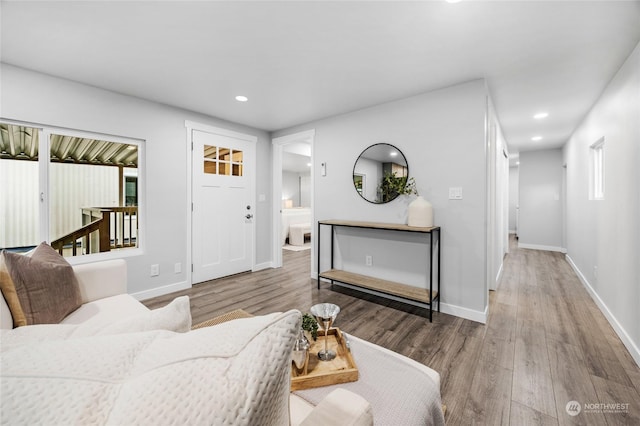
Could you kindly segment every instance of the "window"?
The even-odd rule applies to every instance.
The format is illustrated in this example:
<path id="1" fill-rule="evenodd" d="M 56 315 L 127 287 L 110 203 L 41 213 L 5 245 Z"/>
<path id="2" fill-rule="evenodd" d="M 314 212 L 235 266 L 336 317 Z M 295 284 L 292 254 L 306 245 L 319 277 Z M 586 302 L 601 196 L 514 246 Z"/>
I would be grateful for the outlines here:
<path id="1" fill-rule="evenodd" d="M 604 169 L 605 165 L 604 158 L 604 138 L 602 138 L 590 146 L 590 200 L 604 200 L 605 182 L 605 173 Z"/>
<path id="2" fill-rule="evenodd" d="M 0 177 L 12 189 L 0 198 L 0 213 L 2 213 L 3 231 L 0 237 L 0 247 L 20 251 L 27 250 L 46 240 L 65 257 L 108 252 L 139 247 L 139 206 L 138 187 L 140 155 L 143 146 L 141 141 L 75 131 L 21 126 L 8 123 L 0 123 L 2 134 L 0 149 Z"/>
<path id="3" fill-rule="evenodd" d="M 0 123 L 0 181 L 2 185 L 0 192 L 0 249 L 8 249 L 19 252 L 27 251 L 42 241 L 41 228 L 39 213 L 40 200 L 38 150 L 40 129 L 21 125 L 12 125 Z"/>
<path id="4" fill-rule="evenodd" d="M 209 174 L 213 174 L 237 176 L 243 176 L 243 151 L 227 148 L 208 145 L 204 145 L 203 159 L 204 173 Z"/>
<path id="5" fill-rule="evenodd" d="M 138 206 L 137 183 L 137 176 L 125 176 L 125 206 Z"/>

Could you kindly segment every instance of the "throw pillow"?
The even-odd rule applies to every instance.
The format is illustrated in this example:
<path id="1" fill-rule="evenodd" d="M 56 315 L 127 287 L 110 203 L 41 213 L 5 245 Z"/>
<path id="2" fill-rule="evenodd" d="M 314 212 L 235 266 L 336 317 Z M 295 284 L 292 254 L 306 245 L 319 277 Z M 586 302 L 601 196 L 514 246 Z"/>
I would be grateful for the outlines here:
<path id="1" fill-rule="evenodd" d="M 181 333 L 190 332 L 192 320 L 190 310 L 189 296 L 179 296 L 166 306 L 137 315 L 122 319 L 110 324 L 91 325 L 83 324 L 74 325 L 66 324 L 42 324 L 16 328 L 11 330 L 0 330 L 0 353 L 10 350 L 16 347 L 38 343 L 82 338 L 130 333 L 136 333 L 155 330 L 163 330 Z"/>
<path id="2" fill-rule="evenodd" d="M 58 323 L 82 304 L 79 286 L 71 266 L 58 252 L 45 243 L 41 243 L 35 250 L 31 257 L 9 252 L 3 252 L 4 267 L 7 275 L 1 273 L 2 291 L 7 301 L 11 311 L 15 326 L 38 324 L 51 324 Z M 12 292 L 11 283 L 19 302 L 18 307 L 12 299 Z"/>
<path id="3" fill-rule="evenodd" d="M 11 313 L 14 328 L 17 327 L 27 325 L 26 319 L 22 310 L 18 296 L 16 292 L 15 286 L 7 268 L 6 256 L 7 252 L 3 249 L 0 253 L 0 290 Z"/>
<path id="4" fill-rule="evenodd" d="M 72 335 L 73 338 L 92 336 L 97 336 L 141 332 L 155 330 L 164 330 L 182 333 L 190 331 L 192 323 L 190 307 L 190 301 L 188 296 L 181 296 L 176 298 L 166 306 L 137 315 L 117 321 L 111 324 L 96 326 L 80 324 L 77 329 Z"/>

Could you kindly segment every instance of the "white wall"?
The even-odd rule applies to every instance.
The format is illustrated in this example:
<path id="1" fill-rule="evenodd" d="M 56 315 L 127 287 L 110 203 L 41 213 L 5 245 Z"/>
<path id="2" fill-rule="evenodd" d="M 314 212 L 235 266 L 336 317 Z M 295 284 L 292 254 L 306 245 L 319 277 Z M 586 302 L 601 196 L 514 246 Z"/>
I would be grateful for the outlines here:
<path id="1" fill-rule="evenodd" d="M 282 200 L 291 199 L 293 203 L 293 207 L 300 207 L 299 175 L 297 172 L 283 171 L 282 174 Z"/>
<path id="2" fill-rule="evenodd" d="M 433 204 L 435 224 L 442 227 L 442 309 L 453 314 L 484 321 L 487 304 L 486 167 L 486 146 L 485 127 L 487 104 L 487 92 L 483 79 L 462 84 L 280 131 L 274 136 L 283 136 L 303 130 L 315 129 L 314 154 L 315 187 L 314 191 L 315 220 L 341 219 L 401 223 L 406 223 L 407 206 L 411 198 L 401 197 L 387 204 L 374 205 L 361 198 L 355 190 L 352 180 L 353 167 L 360 153 L 368 146 L 380 142 L 388 142 L 399 148 L 408 159 L 410 174 L 415 177 L 419 193 Z M 374 259 L 371 273 L 388 273 L 381 269 L 409 265 L 414 258 L 419 262 L 417 268 L 424 268 L 425 258 L 409 246 L 396 250 L 393 244 L 385 241 L 370 239 L 348 259 L 346 246 L 343 261 L 362 266 L 365 260 L 365 248 Z M 448 187 L 463 187 L 463 200 L 453 201 L 448 200 Z M 397 280 L 411 280 L 412 270 L 405 273 L 401 268 L 394 271 Z M 327 176 L 320 175 L 320 163 L 326 163 Z M 322 267 L 329 263 L 327 255 L 323 254 Z M 378 259 L 383 263 L 377 271 Z"/>
<path id="3" fill-rule="evenodd" d="M 504 256 L 508 251 L 507 199 L 508 195 L 508 149 L 493 104 L 489 98 L 488 113 L 488 154 L 490 158 L 488 182 L 489 192 L 487 218 L 488 216 L 487 237 L 489 244 L 487 248 L 490 257 L 487 281 L 491 290 L 496 290 L 502 270 Z"/>
<path id="4" fill-rule="evenodd" d="M 2 63 L 0 86 L 2 90 L 0 105 L 0 117 L 9 119 L 128 137 L 145 140 L 146 169 L 144 178 L 146 183 L 146 213 L 146 238 L 143 255 L 128 258 L 129 293 L 138 293 L 142 297 L 170 292 L 186 285 L 187 221 L 187 159 L 185 119 L 257 136 L 257 158 L 270 158 L 271 145 L 268 133 L 203 115 L 156 103 L 107 91 L 11 66 Z M 267 263 L 272 260 L 271 245 L 271 170 L 269 162 L 258 162 L 256 195 L 265 195 L 264 200 L 256 204 L 256 264 Z M 148 273 L 151 264 L 160 264 L 160 276 L 151 278 Z M 183 263 L 182 273 L 174 274 L 174 263 Z"/>
<path id="5" fill-rule="evenodd" d="M 569 140 L 564 149 L 564 158 L 567 165 L 567 249 L 568 257 L 584 283 L 640 366 L 640 210 L 640 45 L 638 45 Z M 589 200 L 589 147 L 603 136 L 605 140 L 605 200 Z"/>
<path id="6" fill-rule="evenodd" d="M 509 168 L 509 233 L 517 233 L 517 220 L 519 197 L 519 166 L 514 166 Z"/>
<path id="7" fill-rule="evenodd" d="M 291 199 L 293 203 L 293 207 L 310 207 L 310 172 L 303 173 L 288 171 L 282 171 L 282 200 Z"/>
<path id="8" fill-rule="evenodd" d="M 561 149 L 520 152 L 519 179 L 519 247 L 557 251 L 563 251 L 562 232 L 562 169 L 563 162 Z"/>
<path id="9" fill-rule="evenodd" d="M 300 177 L 300 206 L 302 207 L 311 208 L 311 176 L 310 171 L 309 173 L 301 174 Z"/>

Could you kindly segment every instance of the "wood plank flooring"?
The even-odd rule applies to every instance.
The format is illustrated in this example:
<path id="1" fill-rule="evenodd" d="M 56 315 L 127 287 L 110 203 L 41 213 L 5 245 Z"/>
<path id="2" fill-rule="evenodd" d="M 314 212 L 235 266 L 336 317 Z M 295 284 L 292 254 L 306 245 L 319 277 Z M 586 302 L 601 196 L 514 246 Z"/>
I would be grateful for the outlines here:
<path id="1" fill-rule="evenodd" d="M 257 315 L 297 308 L 306 313 L 315 302 L 333 302 L 342 308 L 335 325 L 347 332 L 403 354 L 433 368 L 440 373 L 442 398 L 447 407 L 446 422 L 450 425 L 562 425 L 566 424 L 605 425 L 640 424 L 640 370 L 560 253 L 517 249 L 514 239 L 505 261 L 503 274 L 497 291 L 490 293 L 490 314 L 486 325 L 435 312 L 432 323 L 428 322 L 428 311 L 323 283 L 318 291 L 316 281 L 310 278 L 310 251 L 298 252 L 283 251 L 284 267 L 237 275 L 196 285 L 191 289 L 144 301 L 151 308 L 162 307 L 178 295 L 189 295 L 194 324 L 238 308 Z M 595 406 L 575 416 L 567 415 L 566 404 L 574 400 L 582 404 L 616 403 L 629 404 L 626 412 L 603 412 Z"/>

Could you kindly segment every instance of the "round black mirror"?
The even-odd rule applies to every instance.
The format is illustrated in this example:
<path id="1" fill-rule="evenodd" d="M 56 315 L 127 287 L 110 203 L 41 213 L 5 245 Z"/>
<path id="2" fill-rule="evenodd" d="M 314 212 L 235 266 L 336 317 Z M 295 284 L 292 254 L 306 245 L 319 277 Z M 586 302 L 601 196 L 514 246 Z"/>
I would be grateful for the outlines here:
<path id="1" fill-rule="evenodd" d="M 356 191 L 366 200 L 372 203 L 379 204 L 390 202 L 399 196 L 407 184 L 408 174 L 408 166 L 406 158 L 398 148 L 388 143 L 377 143 L 366 148 L 360 155 L 355 163 L 353 171 L 353 181 Z"/>

